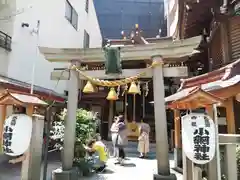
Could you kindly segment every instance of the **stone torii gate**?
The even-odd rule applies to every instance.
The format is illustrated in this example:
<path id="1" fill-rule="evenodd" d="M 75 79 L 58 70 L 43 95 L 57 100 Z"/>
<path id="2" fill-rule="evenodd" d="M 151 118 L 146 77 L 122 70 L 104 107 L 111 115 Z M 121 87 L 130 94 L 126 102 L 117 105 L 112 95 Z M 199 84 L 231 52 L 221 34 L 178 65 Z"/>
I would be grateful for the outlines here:
<path id="1" fill-rule="evenodd" d="M 198 51 L 194 50 L 199 46 L 201 40 L 201 36 L 184 40 L 174 41 L 170 38 L 164 38 L 156 43 L 141 45 L 128 45 L 121 47 L 120 53 L 122 62 L 127 61 L 135 61 L 136 63 L 143 60 L 152 63 L 156 62 L 162 64 L 155 67 L 145 74 L 144 78 L 153 78 L 154 102 L 156 137 L 156 150 L 158 174 L 154 175 L 154 179 L 176 179 L 175 175 L 170 174 L 170 171 L 168 155 L 168 146 L 167 127 L 164 94 L 164 82 L 163 78 L 165 75 L 169 77 L 183 76 L 187 76 L 187 67 L 180 67 L 173 70 L 168 67 L 165 68 L 166 64 L 178 61 L 182 62 Z M 79 79 L 85 79 L 80 76 L 78 72 L 72 69 L 68 70 L 63 72 L 56 71 L 51 74 L 52 79 L 68 80 L 68 102 L 67 106 L 68 110 L 67 119 L 65 123 L 64 144 L 63 163 L 63 174 L 66 175 L 64 179 L 70 179 L 70 175 L 72 172 L 72 168 L 74 152 L 73 149 L 75 141 L 76 112 L 78 101 L 79 86 L 81 87 Z M 104 51 L 100 48 L 78 49 L 68 48 L 64 49 L 43 47 L 39 47 L 40 51 L 49 62 L 63 62 L 78 66 L 82 63 L 86 64 L 91 63 L 105 63 Z M 122 74 L 106 75 L 104 70 L 84 71 L 84 73 L 88 74 L 94 78 L 111 79 L 117 79 L 137 74 L 139 69 L 123 70 Z"/>

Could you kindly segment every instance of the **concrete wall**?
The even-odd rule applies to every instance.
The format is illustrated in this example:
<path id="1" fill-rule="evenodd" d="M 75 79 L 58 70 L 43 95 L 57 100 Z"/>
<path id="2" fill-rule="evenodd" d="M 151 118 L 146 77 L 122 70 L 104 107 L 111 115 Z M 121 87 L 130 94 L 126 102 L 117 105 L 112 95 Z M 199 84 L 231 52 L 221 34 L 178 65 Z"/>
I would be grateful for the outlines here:
<path id="1" fill-rule="evenodd" d="M 50 63 L 44 59 L 44 58 L 39 52 L 37 46 L 41 46 L 61 48 L 83 48 L 84 30 L 86 30 L 90 36 L 90 47 L 98 47 L 102 45 L 102 39 L 95 11 L 92 0 L 89 0 L 89 12 L 85 12 L 85 0 L 68 0 L 78 13 L 78 27 L 77 31 L 65 17 L 65 10 L 66 0 L 16 0 L 12 0 L 11 4 L 15 3 L 17 10 L 24 9 L 24 12 L 19 14 L 11 19 L 12 22 L 12 31 L 7 29 L 11 29 L 0 22 L 0 30 L 7 31 L 12 37 L 12 51 L 6 55 L 3 53 L 0 47 L 0 62 L 1 64 L 0 73 L 2 73 L 2 69 L 6 69 L 8 76 L 25 82 L 31 83 L 33 66 L 35 63 L 35 71 L 34 84 L 50 89 L 53 89 L 62 94 L 66 88 L 66 82 L 62 81 L 58 83 L 56 88 L 57 81 L 50 81 L 50 72 L 55 68 L 60 68 L 67 67 L 67 64 L 55 63 Z M 31 33 L 32 29 L 36 29 L 38 19 L 40 21 L 39 36 L 35 33 Z M 22 27 L 21 23 L 28 23 L 30 27 Z"/>
<path id="2" fill-rule="evenodd" d="M 11 36 L 13 35 L 13 29 L 14 19 L 10 16 L 13 15 L 13 12 L 16 12 L 16 1 L 12 0 L 10 4 L 10 0 L 1 0 L 0 3 L 0 31 L 1 31 Z M 9 52 L 6 50 L 0 47 L 0 74 L 5 75 L 7 75 L 7 69 L 9 62 L 7 59 L 8 59 Z"/>

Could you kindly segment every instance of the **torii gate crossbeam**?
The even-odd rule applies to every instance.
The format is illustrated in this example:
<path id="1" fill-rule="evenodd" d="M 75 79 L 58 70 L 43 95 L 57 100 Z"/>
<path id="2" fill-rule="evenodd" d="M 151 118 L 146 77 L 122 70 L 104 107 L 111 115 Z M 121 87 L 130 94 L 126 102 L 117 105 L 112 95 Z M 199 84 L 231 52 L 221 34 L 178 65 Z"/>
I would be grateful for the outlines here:
<path id="1" fill-rule="evenodd" d="M 153 78 L 154 100 L 155 127 L 156 129 L 156 150 L 158 173 L 154 175 L 154 179 L 165 180 L 167 179 L 172 180 L 176 180 L 176 176 L 170 173 L 168 154 L 168 147 L 167 128 L 164 94 L 163 67 L 164 63 L 168 63 L 179 58 L 188 57 L 194 54 L 194 50 L 199 46 L 202 37 L 195 37 L 185 40 L 173 41 L 168 38 L 162 40 L 162 42 L 143 45 L 129 46 L 125 46 L 121 47 L 121 57 L 122 61 L 132 61 L 147 60 L 151 62 L 157 61 L 160 65 L 153 68 L 152 73 Z M 74 153 L 73 149 L 75 141 L 76 111 L 78 102 L 79 76 L 75 70 L 70 70 L 70 74 L 68 87 L 70 87 L 68 93 L 68 112 L 64 136 L 63 174 L 66 174 L 66 179 L 70 176 L 72 167 Z M 95 62 L 104 63 L 104 53 L 102 48 L 78 49 L 61 49 L 40 47 L 40 50 L 44 55 L 46 59 L 52 62 L 68 62 L 74 65 L 79 65 L 81 62 L 86 63 L 90 63 Z"/>

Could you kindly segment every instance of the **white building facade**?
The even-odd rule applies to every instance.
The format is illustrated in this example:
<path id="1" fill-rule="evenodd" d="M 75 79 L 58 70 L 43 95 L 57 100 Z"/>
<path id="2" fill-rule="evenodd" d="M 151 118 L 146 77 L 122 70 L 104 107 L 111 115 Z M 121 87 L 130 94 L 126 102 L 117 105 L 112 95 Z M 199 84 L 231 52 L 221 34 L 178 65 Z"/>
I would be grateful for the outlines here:
<path id="1" fill-rule="evenodd" d="M 44 59 L 43 55 L 38 50 L 38 46 L 52 47 L 57 48 L 77 48 L 100 47 L 102 44 L 102 38 L 93 2 L 92 0 L 0 0 L 0 28 L 1 34 L 6 33 L 11 38 L 11 43 L 7 43 L 6 38 L 0 37 L 3 42 L 0 43 L 0 74 L 17 80 L 31 84 L 33 79 L 34 84 L 57 92 L 63 94 L 67 89 L 65 81 L 56 82 L 50 80 L 50 73 L 55 68 L 64 68 L 68 65 L 59 63 L 51 63 Z M 6 44 L 10 44 L 7 47 Z"/>
<path id="2" fill-rule="evenodd" d="M 172 36 L 174 38 L 179 38 L 179 32 L 178 28 L 179 22 L 179 0 L 166 0 L 164 1 L 165 5 L 165 15 L 167 19 L 167 36 Z"/>

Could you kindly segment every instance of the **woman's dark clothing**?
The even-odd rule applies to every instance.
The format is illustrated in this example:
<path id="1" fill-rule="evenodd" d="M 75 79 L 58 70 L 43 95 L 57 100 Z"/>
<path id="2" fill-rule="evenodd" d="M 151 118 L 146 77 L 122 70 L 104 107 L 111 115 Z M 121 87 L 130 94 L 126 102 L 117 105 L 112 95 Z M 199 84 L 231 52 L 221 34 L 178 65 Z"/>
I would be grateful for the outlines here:
<path id="1" fill-rule="evenodd" d="M 124 148 L 119 148 L 119 158 L 120 158 L 124 159 L 125 157 L 125 155 Z"/>

